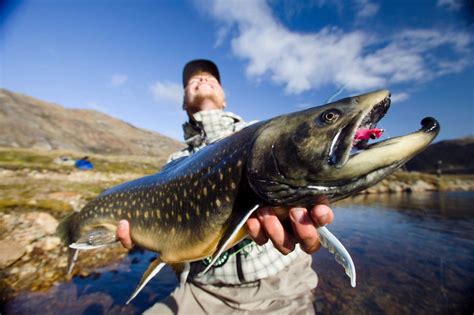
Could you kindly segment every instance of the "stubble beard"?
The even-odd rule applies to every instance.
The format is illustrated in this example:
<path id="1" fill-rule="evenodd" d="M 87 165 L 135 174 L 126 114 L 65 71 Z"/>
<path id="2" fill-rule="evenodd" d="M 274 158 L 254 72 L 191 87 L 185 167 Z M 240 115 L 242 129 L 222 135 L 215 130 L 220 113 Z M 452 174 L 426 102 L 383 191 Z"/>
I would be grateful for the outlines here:
<path id="1" fill-rule="evenodd" d="M 198 111 L 200 111 L 202 104 L 206 101 L 211 101 L 216 107 L 216 109 L 222 109 L 224 101 L 214 93 L 209 93 L 211 94 L 199 94 L 194 97 L 186 106 L 187 109 L 194 109 Z"/>

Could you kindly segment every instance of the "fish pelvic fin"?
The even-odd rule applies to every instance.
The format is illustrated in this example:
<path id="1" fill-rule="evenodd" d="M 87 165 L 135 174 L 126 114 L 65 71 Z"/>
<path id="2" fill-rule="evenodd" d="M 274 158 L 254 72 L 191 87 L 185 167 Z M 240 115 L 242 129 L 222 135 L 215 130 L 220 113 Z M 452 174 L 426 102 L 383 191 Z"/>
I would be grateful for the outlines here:
<path id="1" fill-rule="evenodd" d="M 68 262 L 67 271 L 67 275 L 70 276 L 76 263 L 79 251 L 80 250 L 76 249 L 69 248 L 68 251 Z"/>
<path id="2" fill-rule="evenodd" d="M 260 205 L 256 205 L 245 213 L 241 217 L 234 220 L 234 224 L 230 224 L 226 230 L 218 244 L 216 252 L 212 256 L 211 262 L 209 264 L 201 274 L 202 276 L 210 270 L 210 269 L 224 252 L 233 245 L 245 238 L 247 234 L 243 227 L 248 218 L 257 210 Z"/>
<path id="3" fill-rule="evenodd" d="M 350 279 L 352 288 L 356 286 L 356 273 L 355 266 L 351 257 L 349 253 L 341 242 L 325 227 L 317 228 L 320 238 L 321 245 L 326 248 L 327 248 L 330 253 L 334 254 L 336 262 L 343 266 L 346 274 Z"/>
<path id="4" fill-rule="evenodd" d="M 161 261 L 160 257 L 157 257 L 149 266 L 148 268 L 143 275 L 139 283 L 129 299 L 127 300 L 126 304 L 129 304 L 138 294 L 155 275 L 159 273 L 159 272 L 165 265 L 165 263 Z"/>

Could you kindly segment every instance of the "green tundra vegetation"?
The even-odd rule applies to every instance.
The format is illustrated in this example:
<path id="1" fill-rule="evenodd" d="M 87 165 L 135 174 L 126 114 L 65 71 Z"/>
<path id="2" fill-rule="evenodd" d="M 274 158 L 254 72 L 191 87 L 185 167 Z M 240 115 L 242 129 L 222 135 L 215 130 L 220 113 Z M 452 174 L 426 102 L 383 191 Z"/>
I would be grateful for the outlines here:
<path id="1" fill-rule="evenodd" d="M 163 156 L 152 157 L 138 156 L 112 155 L 104 155 L 63 151 L 46 151 L 31 149 L 4 148 L 0 147 L 0 169 L 17 170 L 27 169 L 32 170 L 44 170 L 62 172 L 74 171 L 74 166 L 64 165 L 54 163 L 55 159 L 61 156 L 67 156 L 73 159 L 79 159 L 87 155 L 94 164 L 94 171 L 98 172 L 115 173 L 119 174 L 121 173 L 138 172 L 148 174 L 155 173 L 166 161 L 167 157 Z"/>
<path id="2" fill-rule="evenodd" d="M 58 164 L 54 161 L 61 156 L 66 156 L 74 160 L 84 157 L 84 153 L 60 151 L 43 151 L 31 149 L 0 148 L 0 212 L 39 210 L 49 212 L 58 219 L 73 210 L 74 201 L 89 201 L 105 189 L 125 181 L 151 174 L 156 173 L 165 162 L 166 157 L 120 156 L 111 156 L 91 154 L 87 155 L 94 164 L 94 169 L 90 171 L 80 171 L 75 169 L 73 165 Z"/>

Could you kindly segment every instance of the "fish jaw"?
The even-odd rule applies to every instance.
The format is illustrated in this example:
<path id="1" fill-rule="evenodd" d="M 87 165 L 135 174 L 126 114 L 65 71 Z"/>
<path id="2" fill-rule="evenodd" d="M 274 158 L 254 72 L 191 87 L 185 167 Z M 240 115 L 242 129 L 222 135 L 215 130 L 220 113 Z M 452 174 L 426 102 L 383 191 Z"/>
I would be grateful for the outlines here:
<path id="1" fill-rule="evenodd" d="M 333 103 L 296 113 L 271 121 L 255 140 L 254 151 L 248 164 L 248 176 L 250 184 L 258 196 L 266 202 L 273 205 L 312 205 L 323 196 L 332 201 L 341 199 L 367 188 L 381 180 L 424 149 L 434 140 L 440 129 L 439 123 L 433 118 L 423 118 L 421 130 L 411 134 L 369 145 L 359 141 L 360 148 L 366 149 L 356 154 L 351 154 L 358 129 L 374 129 L 377 123 L 387 112 L 390 106 L 390 93 L 387 89 L 374 92 L 341 100 Z M 338 121 L 329 125 L 320 124 L 321 119 L 329 110 L 339 114 Z"/>
<path id="2" fill-rule="evenodd" d="M 421 120 L 422 127 L 416 132 L 403 136 L 390 139 L 370 145 L 367 149 L 350 157 L 348 161 L 343 168 L 334 169 L 332 173 L 327 175 L 327 184 L 318 186 L 310 186 L 306 187 L 306 195 L 320 194 L 324 188 L 324 194 L 328 196 L 331 201 L 336 201 L 368 188 L 380 181 L 395 171 L 401 166 L 416 155 L 426 149 L 429 144 L 435 139 L 440 130 L 440 125 L 434 118 L 428 117 Z"/>
<path id="3" fill-rule="evenodd" d="M 400 166 L 425 149 L 435 138 L 439 132 L 441 126 L 434 118 L 428 117 L 421 121 L 422 127 L 416 132 L 403 136 L 393 138 L 370 145 L 365 150 L 351 156 L 343 167 L 335 169 L 327 175 L 327 180 L 337 180 L 343 178 L 358 178 L 374 172 L 396 166 Z"/>
<path id="4" fill-rule="evenodd" d="M 331 146 L 328 155 L 329 166 L 340 168 L 346 164 L 349 158 L 358 129 L 367 125 L 375 125 L 385 114 L 390 106 L 390 92 L 387 90 L 378 90 L 373 92 L 357 96 L 350 98 L 352 110 L 357 113 L 353 114 L 353 118 L 349 115 L 348 120 L 332 140 Z M 337 109 L 337 103 L 335 105 Z"/>

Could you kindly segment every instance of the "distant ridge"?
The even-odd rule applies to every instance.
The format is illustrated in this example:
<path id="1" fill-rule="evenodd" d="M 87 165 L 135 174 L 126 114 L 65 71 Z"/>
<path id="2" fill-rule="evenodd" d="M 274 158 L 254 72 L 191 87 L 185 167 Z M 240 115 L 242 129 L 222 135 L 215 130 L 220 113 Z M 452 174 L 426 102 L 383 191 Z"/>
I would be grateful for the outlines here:
<path id="1" fill-rule="evenodd" d="M 4 147 L 27 148 L 34 148 L 46 150 L 69 150 L 79 152 L 104 154 L 154 156 L 158 158 L 165 159 L 172 153 L 184 147 L 182 143 L 158 133 L 138 128 L 128 123 L 94 110 L 67 109 L 60 105 L 39 100 L 32 97 L 0 88 L 0 146 Z M 474 174 L 474 135 L 459 139 L 442 141 L 431 145 L 424 151 L 406 164 L 406 170 L 413 171 L 435 173 L 440 165 L 442 173 L 459 174 Z"/>
<path id="2" fill-rule="evenodd" d="M 60 105 L 42 101 L 29 96 L 9 91 L 4 89 L 0 89 L 0 147 L 35 148 L 47 150 L 69 150 L 88 153 L 128 155 L 157 156 L 162 158 L 182 148 L 184 144 L 155 132 L 137 128 L 130 124 L 94 110 L 67 109 Z"/>
<path id="3" fill-rule="evenodd" d="M 474 174 L 474 136 L 469 136 L 460 139 L 440 141 L 440 142 L 430 145 L 425 151 L 418 155 L 406 164 L 407 171 L 416 171 L 432 173 L 435 173 L 439 167 L 444 174 Z"/>

